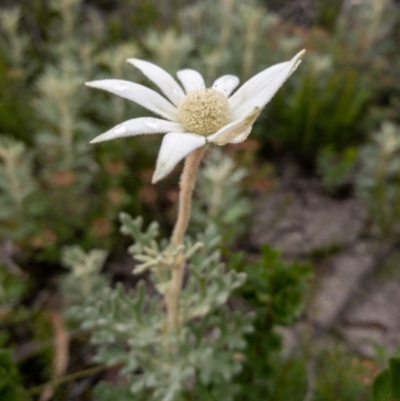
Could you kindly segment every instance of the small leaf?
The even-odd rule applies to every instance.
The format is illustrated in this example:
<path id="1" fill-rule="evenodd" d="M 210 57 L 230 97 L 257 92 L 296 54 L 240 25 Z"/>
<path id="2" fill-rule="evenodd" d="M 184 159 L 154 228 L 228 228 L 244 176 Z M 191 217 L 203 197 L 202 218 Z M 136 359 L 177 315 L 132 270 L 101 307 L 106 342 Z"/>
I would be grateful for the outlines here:
<path id="1" fill-rule="evenodd" d="M 373 401 L 391 401 L 391 379 L 389 369 L 385 369 L 385 370 L 379 373 L 376 377 L 373 383 L 372 389 Z"/>
<path id="2" fill-rule="evenodd" d="M 389 365 L 391 380 L 392 392 L 392 396 L 397 400 L 395 401 L 400 401 L 400 358 L 391 358 L 389 361 Z"/>
<path id="3" fill-rule="evenodd" d="M 14 398 L 18 401 L 31 401 L 31 398 L 28 393 L 23 387 L 19 386 L 15 388 L 16 398 Z"/>
<path id="4" fill-rule="evenodd" d="M 8 371 L 9 371 L 13 368 L 14 364 L 13 363 L 12 354 L 9 350 L 5 349 L 0 349 L 0 366 L 4 368 Z"/>
<path id="5" fill-rule="evenodd" d="M 11 385 L 9 385 L 5 387 L 0 391 L 0 399 L 3 401 L 18 401 L 16 397 L 17 395 L 15 386 Z"/>

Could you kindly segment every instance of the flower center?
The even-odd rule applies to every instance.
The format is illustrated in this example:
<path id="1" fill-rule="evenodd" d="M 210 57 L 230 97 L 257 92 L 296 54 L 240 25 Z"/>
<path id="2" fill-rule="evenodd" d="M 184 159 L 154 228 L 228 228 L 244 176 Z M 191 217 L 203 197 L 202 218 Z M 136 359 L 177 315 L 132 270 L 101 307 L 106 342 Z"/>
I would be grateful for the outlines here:
<path id="1" fill-rule="evenodd" d="M 179 121 L 188 132 L 196 133 L 205 136 L 214 133 L 231 121 L 231 110 L 227 98 L 221 93 L 213 89 L 202 89 L 189 93 L 178 107 L 177 117 Z"/>

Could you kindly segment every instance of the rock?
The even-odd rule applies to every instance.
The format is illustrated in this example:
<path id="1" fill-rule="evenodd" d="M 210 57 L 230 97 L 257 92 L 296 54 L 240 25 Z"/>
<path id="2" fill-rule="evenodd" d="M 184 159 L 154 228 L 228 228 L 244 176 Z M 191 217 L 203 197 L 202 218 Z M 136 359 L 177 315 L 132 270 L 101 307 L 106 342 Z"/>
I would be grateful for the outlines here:
<path id="1" fill-rule="evenodd" d="M 316 294 L 308 308 L 307 315 L 309 320 L 320 329 L 326 330 L 330 328 L 352 297 L 357 293 L 357 289 L 362 279 L 368 275 L 373 269 L 375 265 L 375 259 L 371 244 L 361 242 L 354 245 L 339 254 L 331 256 L 323 261 L 318 269 L 317 289 Z"/>
<path id="2" fill-rule="evenodd" d="M 356 298 L 354 303 L 346 312 L 337 327 L 338 331 L 347 342 L 359 352 L 368 357 L 374 357 L 376 346 L 383 346 L 390 353 L 394 352 L 400 345 L 400 281 L 389 281 L 384 283 L 375 283 L 365 292 L 360 296 Z"/>
<path id="3" fill-rule="evenodd" d="M 323 192 L 316 181 L 299 180 L 295 171 L 289 178 L 290 189 L 283 187 L 270 195 L 261 198 L 254 202 L 254 216 L 249 243 L 257 248 L 266 243 L 281 250 L 284 258 L 308 260 L 310 256 L 321 255 L 315 266 L 316 277 L 314 291 L 310 291 L 310 301 L 303 317 L 296 326 L 278 329 L 283 338 L 285 352 L 289 354 L 296 348 L 304 335 L 309 335 L 313 340 L 326 338 L 333 332 L 339 334 L 348 345 L 366 357 L 375 357 L 376 346 L 381 346 L 390 354 L 400 347 L 400 275 L 398 271 L 399 258 L 395 260 L 394 265 L 397 277 L 382 277 L 382 273 L 387 271 L 384 261 L 394 255 L 389 241 L 378 244 L 373 238 L 373 232 L 369 231 L 370 239 L 366 240 L 364 231 L 368 218 L 367 211 L 360 201 L 354 198 L 342 200 L 336 199 Z M 381 274 L 378 280 L 375 275 L 378 268 Z M 288 186 L 288 180 L 284 185 Z"/>
<path id="4" fill-rule="evenodd" d="M 283 255 L 292 256 L 299 256 L 322 250 L 327 250 L 354 242 L 364 228 L 367 217 L 366 211 L 362 203 L 356 199 L 338 200 L 305 185 L 303 190 L 279 190 L 271 195 L 258 200 L 254 206 L 254 218 L 250 238 L 251 244 L 258 247 L 265 243 L 282 250 Z"/>

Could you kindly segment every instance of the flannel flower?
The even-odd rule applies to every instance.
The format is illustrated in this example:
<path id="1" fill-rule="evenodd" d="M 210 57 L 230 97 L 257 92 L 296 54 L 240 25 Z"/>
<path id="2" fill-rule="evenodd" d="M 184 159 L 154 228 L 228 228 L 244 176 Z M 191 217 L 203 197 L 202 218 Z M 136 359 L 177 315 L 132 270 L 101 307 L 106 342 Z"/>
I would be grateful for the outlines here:
<path id="1" fill-rule="evenodd" d="M 165 119 L 149 117 L 135 118 L 122 123 L 93 139 L 90 143 L 95 143 L 122 137 L 144 134 L 165 133 L 160 149 L 152 182 L 156 182 L 168 175 L 179 162 L 194 150 L 208 143 L 223 145 L 230 143 L 239 143 L 245 140 L 250 133 L 254 122 L 263 108 L 271 99 L 282 85 L 297 68 L 305 51 L 301 50 L 292 60 L 274 65 L 257 74 L 246 82 L 232 95 L 231 94 L 239 83 L 239 79 L 232 75 L 225 75 L 217 79 L 211 88 L 206 88 L 202 77 L 196 70 L 186 69 L 177 72 L 178 77 L 183 86 L 184 91 L 171 75 L 159 67 L 146 61 L 133 58 L 126 60 L 136 67 L 162 91 L 166 98 L 146 87 L 132 82 L 116 79 L 109 79 L 87 82 L 87 86 L 104 90 L 133 101 Z"/>

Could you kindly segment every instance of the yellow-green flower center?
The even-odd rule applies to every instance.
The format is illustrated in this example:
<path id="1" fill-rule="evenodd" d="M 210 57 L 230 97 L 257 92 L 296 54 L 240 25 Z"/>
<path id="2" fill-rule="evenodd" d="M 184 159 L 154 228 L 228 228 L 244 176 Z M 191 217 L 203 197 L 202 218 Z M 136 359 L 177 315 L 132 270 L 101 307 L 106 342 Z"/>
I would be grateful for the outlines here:
<path id="1" fill-rule="evenodd" d="M 179 121 L 188 132 L 195 133 L 206 136 L 216 132 L 231 121 L 231 110 L 227 98 L 221 93 L 213 89 L 202 89 L 189 93 L 178 107 L 178 111 L 177 116 Z"/>

